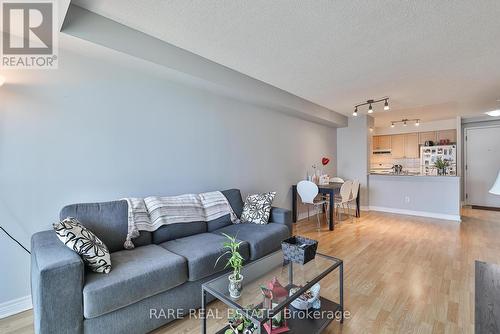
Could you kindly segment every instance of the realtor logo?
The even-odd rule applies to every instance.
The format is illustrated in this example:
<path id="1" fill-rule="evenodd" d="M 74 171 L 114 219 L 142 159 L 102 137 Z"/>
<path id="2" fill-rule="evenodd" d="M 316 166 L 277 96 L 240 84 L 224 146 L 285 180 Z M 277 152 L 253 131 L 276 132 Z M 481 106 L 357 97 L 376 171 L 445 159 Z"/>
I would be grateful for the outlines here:
<path id="1" fill-rule="evenodd" d="M 1 2 L 2 16 L 2 29 L 3 33 L 2 44 L 2 54 L 1 65 L 3 68 L 36 69 L 57 68 L 57 31 L 55 5 L 54 1 L 33 0 L 29 2 L 14 0 L 5 0 Z"/>

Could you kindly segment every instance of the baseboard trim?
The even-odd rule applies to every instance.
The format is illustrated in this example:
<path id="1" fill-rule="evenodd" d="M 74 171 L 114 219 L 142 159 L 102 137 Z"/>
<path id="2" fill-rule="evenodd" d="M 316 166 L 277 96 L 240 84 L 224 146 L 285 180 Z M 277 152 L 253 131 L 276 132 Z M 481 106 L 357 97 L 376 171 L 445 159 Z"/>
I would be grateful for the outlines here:
<path id="1" fill-rule="evenodd" d="M 298 213 L 297 217 L 297 221 L 298 221 L 309 218 L 307 212 L 300 212 L 302 213 Z M 310 216 L 309 214 L 310 219 L 316 219 L 316 213 L 313 209 L 310 212 Z M 322 214 L 323 213 L 320 213 L 320 218 Z"/>
<path id="2" fill-rule="evenodd" d="M 27 310 L 32 308 L 32 304 L 31 295 L 27 296 L 8 301 L 0 304 L 0 319 L 19 313 Z"/>
<path id="3" fill-rule="evenodd" d="M 462 217 L 459 215 L 454 215 L 438 213 L 429 212 L 421 211 L 417 211 L 401 209 L 385 207 L 373 206 L 369 206 L 370 210 L 375 211 L 391 213 L 416 216 L 448 220 L 460 222 Z"/>
<path id="4" fill-rule="evenodd" d="M 474 209 L 484 210 L 495 211 L 500 211 L 500 207 L 481 206 L 477 205 L 472 205 L 471 208 Z"/>
<path id="5" fill-rule="evenodd" d="M 307 218 L 307 212 L 301 212 L 303 213 L 298 213 L 297 216 L 297 221 Z"/>

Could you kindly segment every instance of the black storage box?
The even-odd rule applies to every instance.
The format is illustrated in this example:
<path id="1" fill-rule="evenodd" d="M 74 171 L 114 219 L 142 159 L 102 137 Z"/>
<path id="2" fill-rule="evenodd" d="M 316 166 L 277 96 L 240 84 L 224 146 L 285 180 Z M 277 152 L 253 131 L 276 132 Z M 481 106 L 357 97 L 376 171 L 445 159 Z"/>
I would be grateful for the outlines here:
<path id="1" fill-rule="evenodd" d="M 318 244 L 318 241 L 300 236 L 293 236 L 289 238 L 284 240 L 283 240 L 281 244 L 285 262 L 292 262 L 300 264 L 305 264 L 311 260 L 315 258 L 316 253 Z"/>

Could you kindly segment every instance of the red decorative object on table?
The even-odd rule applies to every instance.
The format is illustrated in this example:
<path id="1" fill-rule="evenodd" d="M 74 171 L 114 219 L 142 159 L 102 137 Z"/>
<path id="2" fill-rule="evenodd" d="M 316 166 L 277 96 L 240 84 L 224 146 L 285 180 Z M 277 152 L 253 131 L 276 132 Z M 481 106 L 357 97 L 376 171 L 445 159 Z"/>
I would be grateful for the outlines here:
<path id="1" fill-rule="evenodd" d="M 283 301 L 288 297 L 288 292 L 279 282 L 275 276 L 270 283 L 267 284 L 267 288 L 261 287 L 264 295 L 264 305 L 267 309 L 271 309 Z M 277 334 L 286 332 L 290 330 L 287 325 L 286 314 L 288 314 L 286 307 L 278 313 L 274 317 L 264 324 L 264 328 L 265 328 L 268 334 Z"/>
<path id="2" fill-rule="evenodd" d="M 322 160 L 322 165 L 325 166 L 330 162 L 330 159 L 327 157 L 323 157 Z"/>

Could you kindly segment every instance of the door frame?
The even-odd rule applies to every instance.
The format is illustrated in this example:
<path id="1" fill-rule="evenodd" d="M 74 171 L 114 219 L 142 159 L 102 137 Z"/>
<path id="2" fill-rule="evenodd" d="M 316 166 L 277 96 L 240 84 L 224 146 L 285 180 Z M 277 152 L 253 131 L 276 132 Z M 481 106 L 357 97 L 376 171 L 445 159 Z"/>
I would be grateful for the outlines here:
<path id="1" fill-rule="evenodd" d="M 464 201 L 465 205 L 470 205 L 468 198 L 467 184 L 468 170 L 467 149 L 468 131 L 470 130 L 474 130 L 488 128 L 500 128 L 500 124 L 495 124 L 491 125 L 482 125 L 464 128 L 463 147 L 464 155 L 463 159 L 464 163 L 463 162 L 464 180 Z"/>

